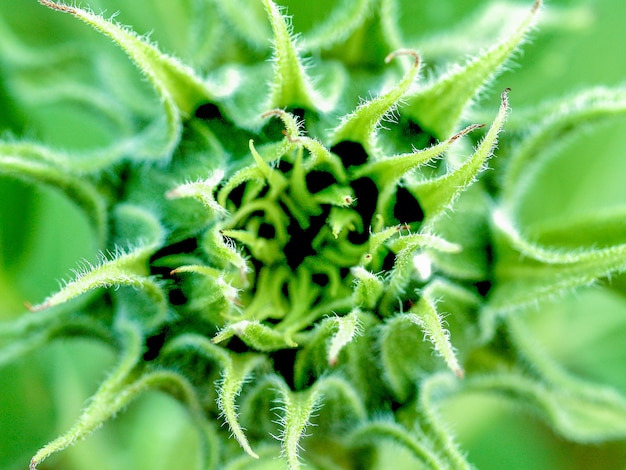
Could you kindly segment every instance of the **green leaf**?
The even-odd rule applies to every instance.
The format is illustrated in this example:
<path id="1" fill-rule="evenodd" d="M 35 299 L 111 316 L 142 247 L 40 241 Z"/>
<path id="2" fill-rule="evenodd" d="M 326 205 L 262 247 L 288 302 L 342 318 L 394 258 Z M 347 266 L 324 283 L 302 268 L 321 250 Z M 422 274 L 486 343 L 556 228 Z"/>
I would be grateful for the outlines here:
<path id="1" fill-rule="evenodd" d="M 302 467 L 299 458 L 299 453 L 300 447 L 299 442 L 303 436 L 306 429 L 310 424 L 310 418 L 317 411 L 319 402 L 321 398 L 320 388 L 324 381 L 318 381 L 314 386 L 307 390 L 298 392 L 292 392 L 284 381 L 276 376 L 274 382 L 280 398 L 278 400 L 278 408 L 281 412 L 279 423 L 282 429 L 280 435 L 276 437 L 282 442 L 282 452 L 287 464 L 288 470 L 296 470 Z"/>
<path id="2" fill-rule="evenodd" d="M 410 15 L 411 1 L 395 0 L 388 3 L 399 3 L 402 7 L 397 14 L 405 15 L 402 29 L 408 34 L 413 33 L 412 37 L 405 37 L 401 43 L 418 46 L 425 57 L 432 57 L 438 65 L 442 60 L 453 59 L 464 56 L 473 56 L 494 46 L 494 38 L 508 37 L 520 26 L 520 19 L 528 15 L 530 1 L 520 2 L 510 0 L 477 4 L 471 5 L 472 12 L 453 25 L 446 25 L 444 33 L 427 24 L 426 33 L 418 36 L 410 28 L 411 24 L 407 22 L 406 16 Z M 559 34 L 571 29 L 581 29 L 582 24 L 591 13 L 591 8 L 587 5 L 556 5 L 551 3 L 541 10 L 538 20 L 538 28 L 542 34 L 553 32 Z"/>
<path id="3" fill-rule="evenodd" d="M 223 207 L 227 208 L 227 199 L 232 191 L 239 186 L 249 182 L 255 182 L 261 187 L 256 190 L 259 191 L 265 183 L 265 180 L 263 174 L 257 165 L 250 165 L 234 173 L 223 185 L 218 192 L 217 199 L 219 205 Z"/>
<path id="4" fill-rule="evenodd" d="M 29 307 L 34 311 L 39 311 L 63 304 L 90 291 L 100 288 L 126 286 L 138 289 L 147 296 L 152 306 L 148 312 L 140 312 L 147 314 L 146 327 L 155 326 L 159 324 L 165 316 L 168 308 L 167 297 L 161 285 L 149 276 L 147 262 L 155 249 L 149 245 L 126 253 L 118 250 L 109 261 L 103 253 L 99 264 L 93 265 L 85 261 L 82 269 L 77 271 L 75 279 L 66 283 L 61 290 L 45 299 L 42 303 Z"/>
<path id="5" fill-rule="evenodd" d="M 396 109 L 400 101 L 414 82 L 419 72 L 420 60 L 418 54 L 414 51 L 401 49 L 390 54 L 384 59 L 387 64 L 398 56 L 407 55 L 413 58 L 413 62 L 403 78 L 398 84 L 379 96 L 363 103 L 352 113 L 342 118 L 339 126 L 333 131 L 331 141 L 333 145 L 343 141 L 348 141 L 361 143 L 369 154 L 375 153 L 376 141 L 376 132 L 382 120 Z"/>
<path id="6" fill-rule="evenodd" d="M 181 118 L 191 115 L 200 104 L 211 100 L 220 95 L 228 94 L 229 90 L 216 87 L 213 91 L 208 83 L 201 79 L 189 68 L 176 59 L 161 52 L 155 46 L 139 36 L 131 30 L 86 10 L 47 0 L 40 0 L 40 3 L 52 9 L 71 14 L 110 38 L 124 50 L 146 76 L 163 101 L 167 127 L 166 140 L 156 147 L 150 148 L 152 139 L 162 141 L 162 129 L 160 124 L 155 131 L 148 134 L 148 147 L 142 146 L 149 156 L 164 158 L 170 157 L 181 138 Z"/>
<path id="7" fill-rule="evenodd" d="M 193 333 L 189 334 L 181 334 L 166 345 L 163 352 L 166 355 L 180 351 L 189 350 L 202 357 L 217 362 L 222 370 L 222 378 L 218 386 L 217 406 L 238 442 L 247 454 L 255 458 L 259 457 L 252 449 L 241 426 L 237 410 L 236 399 L 247 379 L 254 370 L 265 363 L 265 357 L 257 354 L 250 354 L 238 355 L 215 345 L 205 337 Z"/>
<path id="8" fill-rule="evenodd" d="M 453 434 L 447 427 L 439 413 L 439 405 L 448 396 L 458 391 L 459 387 L 466 382 L 457 380 L 448 373 L 438 373 L 430 376 L 421 383 L 417 406 L 419 416 L 416 424 L 423 428 L 426 434 L 433 442 L 433 446 L 449 468 L 464 470 L 470 470 L 471 466 L 455 441 Z"/>
<path id="9" fill-rule="evenodd" d="M 42 329 L 42 331 L 29 332 L 28 335 L 25 335 L 20 338 L 12 338 L 8 344 L 1 344 L 0 349 L 0 368 L 33 351 L 50 341 L 53 334 L 52 328 L 48 329 Z M 0 331 L 0 339 L 4 339 L 3 337 L 7 334 L 3 327 Z"/>
<path id="10" fill-rule="evenodd" d="M 270 277 L 274 275 L 271 271 L 278 271 L 282 276 L 284 272 L 286 282 L 277 285 L 276 297 L 282 296 L 282 289 L 286 287 L 288 295 L 288 306 L 284 313 L 284 318 L 275 328 L 284 333 L 285 337 L 291 339 L 296 333 L 307 328 L 321 317 L 335 311 L 335 306 L 337 302 L 343 303 L 338 311 L 342 311 L 349 303 L 349 298 L 334 298 L 329 296 L 330 300 L 320 301 L 323 297 L 323 289 L 319 286 L 310 282 L 312 273 L 308 266 L 301 265 L 294 274 L 286 266 L 283 272 L 266 268 L 265 276 Z"/>
<path id="11" fill-rule="evenodd" d="M 265 47 L 271 38 L 271 30 L 267 23 L 262 4 L 258 1 L 242 0 L 225 0 L 214 2 L 218 11 L 224 18 L 231 28 L 233 32 L 242 38 L 253 47 Z"/>
<path id="12" fill-rule="evenodd" d="M 71 200 L 84 210 L 93 227 L 99 245 L 103 245 L 106 237 L 107 223 L 106 205 L 104 199 L 98 192 L 94 185 L 87 180 L 69 172 L 64 166 L 56 165 L 57 154 L 42 147 L 32 147 L 24 154 L 22 145 L 0 144 L 0 174 L 12 176 L 31 182 L 46 184 L 61 191 Z M 48 159 L 53 161 L 48 163 Z"/>
<path id="13" fill-rule="evenodd" d="M 465 65 L 453 69 L 429 85 L 419 90 L 413 95 L 407 98 L 404 112 L 415 119 L 422 127 L 440 139 L 445 138 L 451 134 L 459 124 L 464 113 L 484 86 L 497 75 L 507 60 L 519 46 L 535 23 L 537 14 L 542 4 L 542 0 L 537 0 L 532 8 L 531 12 L 522 20 L 517 28 L 507 38 L 469 60 Z"/>
<path id="14" fill-rule="evenodd" d="M 451 370 L 460 378 L 464 377 L 464 372 L 460 364 L 450 341 L 450 333 L 444 326 L 444 318 L 442 314 L 437 311 L 436 304 L 437 299 L 433 295 L 433 284 L 429 284 L 424 290 L 420 299 L 416 305 L 412 307 L 407 315 L 410 322 L 419 326 L 432 344 L 437 352 L 444 360 L 449 369 Z"/>
<path id="15" fill-rule="evenodd" d="M 432 352 L 432 346 L 424 341 L 424 333 L 408 315 L 401 313 L 387 319 L 381 327 L 379 338 L 380 359 L 385 382 L 399 402 L 405 402 L 411 394 L 415 391 L 416 383 L 428 373 L 436 369 L 439 361 L 434 358 Z"/>
<path id="16" fill-rule="evenodd" d="M 246 453 L 253 457 L 258 458 L 258 456 L 251 448 L 245 436 L 244 431 L 239 423 L 235 401 L 240 392 L 243 385 L 254 369 L 265 362 L 265 357 L 258 355 L 248 355 L 246 356 L 230 356 L 231 360 L 225 365 L 222 382 L 219 387 L 218 394 L 218 407 L 226 420 L 233 434 Z"/>
<path id="17" fill-rule="evenodd" d="M 529 306 L 536 305 L 539 301 L 554 298 L 578 287 L 589 285 L 610 274 L 626 270 L 626 243 L 616 244 L 601 248 L 588 248 L 568 249 L 547 247 L 528 241 L 501 208 L 493 212 L 494 225 L 500 237 L 498 245 L 498 262 L 496 266 L 495 276 L 498 281 L 482 314 L 481 323 L 485 337 L 493 334 L 496 319 Z"/>
<path id="18" fill-rule="evenodd" d="M 247 285 L 246 279 L 246 275 L 250 270 L 244 257 L 237 249 L 233 241 L 222 235 L 221 231 L 218 226 L 207 231 L 204 236 L 202 245 L 203 251 L 209 255 L 211 261 L 217 264 L 218 267 L 227 268 L 232 266 L 238 269 L 244 286 Z"/>
<path id="19" fill-rule="evenodd" d="M 620 339 L 626 330 L 626 305 L 621 291 L 614 290 L 613 286 L 594 286 L 578 290 L 575 294 L 543 306 L 539 311 L 528 310 L 519 315 L 507 316 L 505 323 L 511 342 L 524 362 L 532 365 L 532 372 L 544 382 L 582 395 L 601 396 L 600 390 L 614 389 L 611 393 L 620 393 L 624 398 L 626 389 L 621 369 L 624 358 L 624 351 Z"/>
<path id="20" fill-rule="evenodd" d="M 286 154 L 292 147 L 296 146 L 307 149 L 311 156 L 304 162 L 303 167 L 307 172 L 319 166 L 324 166 L 331 170 L 335 177 L 342 183 L 346 181 L 346 175 L 341 161 L 336 155 L 332 153 L 320 142 L 313 138 L 302 135 L 305 131 L 303 122 L 298 120 L 295 116 L 280 109 L 265 112 L 262 117 L 268 117 L 274 115 L 279 117 L 284 123 L 286 128 L 284 145 L 280 146 L 277 155 Z"/>
<path id="21" fill-rule="evenodd" d="M 491 267 L 489 260 L 490 239 L 489 226 L 491 199 L 484 189 L 483 185 L 479 183 L 472 186 L 460 195 L 454 206 L 454 210 L 441 217 L 435 221 L 431 230 L 448 242 L 462 247 L 461 251 L 454 253 L 441 250 L 426 250 L 434 271 L 438 271 L 451 278 L 478 281 L 489 279 Z"/>
<path id="22" fill-rule="evenodd" d="M 91 150 L 83 152 L 70 153 L 39 144 L 27 141 L 16 141 L 0 142 L 0 154 L 10 156 L 33 163 L 48 164 L 58 170 L 62 169 L 72 174 L 94 174 L 115 163 L 122 159 L 126 153 L 134 147 L 133 142 L 122 138 L 119 142 L 100 150 Z"/>
<path id="23" fill-rule="evenodd" d="M 337 97 L 319 94 L 314 90 L 300 58 L 299 50 L 286 19 L 281 13 L 278 6 L 270 0 L 263 0 L 273 31 L 274 57 L 274 77 L 272 81 L 268 108 L 296 107 L 300 106 L 309 109 L 315 109 L 327 112 L 334 108 Z"/>
<path id="24" fill-rule="evenodd" d="M 144 246 L 146 250 L 160 246 L 166 238 L 165 229 L 156 215 L 146 208 L 142 206 L 129 203 L 118 203 L 113 210 L 113 218 L 114 232 L 115 236 L 111 244 L 115 243 L 119 246 L 123 246 L 131 240 L 138 245 L 136 249 L 142 250 Z"/>
<path id="25" fill-rule="evenodd" d="M 389 44 L 392 45 L 393 49 L 398 49 L 406 45 L 407 43 L 401 31 L 399 23 L 399 9 L 398 0 L 383 0 L 380 2 L 379 11 L 381 28 Z"/>
<path id="26" fill-rule="evenodd" d="M 310 50 L 328 48 L 348 38 L 356 29 L 362 25 L 371 12 L 374 3 L 373 0 L 344 0 L 337 4 L 332 3 L 333 11 L 325 14 L 325 21 L 315 23 L 313 28 L 303 35 L 302 40 L 303 49 Z"/>
<path id="27" fill-rule="evenodd" d="M 311 331 L 299 333 L 297 337 L 298 341 L 302 346 L 297 353 L 294 368 L 294 382 L 296 389 L 302 389 L 306 387 L 313 378 L 317 378 L 323 376 L 328 368 L 328 346 L 334 334 L 336 334 L 338 323 L 334 317 L 326 317 L 316 324 Z"/>
<path id="28" fill-rule="evenodd" d="M 106 342 L 113 343 L 114 339 L 109 327 L 97 319 L 78 309 L 88 304 L 91 299 L 83 299 L 83 305 L 77 306 L 52 308 L 35 314 L 23 314 L 14 320 L 0 323 L 0 367 L 57 338 L 61 338 L 67 335 L 82 336 L 101 339 Z M 94 314 L 95 308 L 90 308 L 90 314 Z"/>
<path id="29" fill-rule="evenodd" d="M 585 383 L 582 390 L 571 387 L 565 387 L 561 384 L 546 384 L 525 376 L 518 372 L 511 372 L 471 378 L 465 384 L 467 390 L 490 394 L 509 400 L 514 404 L 523 406 L 538 414 L 560 434 L 568 439 L 585 443 L 601 442 L 614 439 L 623 439 L 626 435 L 626 399 L 610 389 Z"/>
<path id="30" fill-rule="evenodd" d="M 189 302 L 191 308 L 201 310 L 203 318 L 205 317 L 215 324 L 220 324 L 220 320 L 224 318 L 234 318 L 240 314 L 236 311 L 239 305 L 239 289 L 233 286 L 227 279 L 226 274 L 218 269 L 202 265 L 183 265 L 171 271 L 171 274 L 193 273 L 199 274 L 209 282 L 200 284 L 196 289 L 192 290 L 191 300 Z"/>
<path id="31" fill-rule="evenodd" d="M 616 206 L 574 216 L 570 215 L 552 218 L 546 221 L 536 222 L 524 229 L 526 238 L 542 246 L 560 249 L 603 248 L 616 245 L 626 241 L 626 206 Z"/>
<path id="32" fill-rule="evenodd" d="M 442 461 L 437 452 L 432 449 L 427 439 L 423 439 L 423 436 L 410 430 L 391 420 L 378 419 L 366 422 L 357 428 L 349 434 L 349 438 L 355 447 L 360 447 L 365 444 L 378 445 L 382 439 L 388 439 L 406 448 L 429 469 L 434 470 L 442 470 L 445 468 L 450 468 L 445 461 Z"/>
<path id="33" fill-rule="evenodd" d="M 17 92 L 24 97 L 24 102 L 33 107 L 70 104 L 88 110 L 93 114 L 99 128 L 121 140 L 130 138 L 135 127 L 133 112 L 121 103 L 109 92 L 97 87 L 88 85 L 77 79 L 69 78 L 61 82 L 53 82 L 43 87 L 37 82 L 24 81 L 16 83 Z M 89 152 L 93 154 L 86 158 L 81 153 L 72 158 L 76 170 L 78 166 L 95 167 L 96 161 L 84 161 L 96 159 L 100 166 L 109 163 L 122 156 L 119 151 L 120 144 L 115 142 L 109 152 L 96 150 Z"/>
<path id="34" fill-rule="evenodd" d="M 258 459 L 257 459 L 245 454 L 233 458 L 219 468 L 222 470 L 275 470 L 276 466 L 276 460 L 280 457 L 281 449 L 279 445 L 274 443 L 264 443 L 257 448 Z"/>
<path id="35" fill-rule="evenodd" d="M 154 46 L 129 29 L 83 9 L 53 2 L 49 0 L 40 0 L 40 3 L 53 9 L 71 14 L 109 37 L 122 48 L 148 78 L 164 99 L 172 102 L 184 115 L 188 115 L 194 111 L 198 105 L 213 98 L 215 93 L 211 91 L 205 82 L 201 79 L 189 68 L 176 59 L 161 52 Z"/>
<path id="36" fill-rule="evenodd" d="M 439 157 L 457 140 L 473 130 L 483 126 L 473 125 L 464 129 L 445 141 L 433 146 L 413 152 L 381 158 L 367 163 L 357 169 L 354 174 L 354 179 L 365 176 L 372 177 L 380 191 L 377 203 L 377 213 L 381 214 L 388 222 L 390 218 L 389 214 L 399 182 L 413 171 Z"/>
<path id="37" fill-rule="evenodd" d="M 438 236 L 424 233 L 425 234 L 409 234 L 400 236 L 389 242 L 388 245 L 391 250 L 397 253 L 396 264 L 400 261 L 403 264 L 409 260 L 408 257 L 418 249 L 422 249 L 426 248 L 446 253 L 458 253 L 462 248 L 461 246 L 451 243 L 443 239 Z"/>
<path id="38" fill-rule="evenodd" d="M 510 210 L 515 211 L 541 168 L 550 158 L 556 154 L 555 150 L 576 134 L 586 129 L 589 124 L 596 124 L 610 117 L 626 115 L 626 87 L 612 89 L 606 88 L 591 89 L 574 96 L 522 113 L 519 119 L 523 119 L 526 126 L 528 122 L 535 122 L 514 151 L 506 164 L 501 180 L 501 198 Z"/>
<path id="39" fill-rule="evenodd" d="M 447 210 L 451 207 L 460 194 L 464 191 L 475 181 L 478 174 L 486 168 L 486 162 L 492 155 L 497 143 L 498 135 L 502 129 L 508 112 L 508 93 L 510 89 L 505 89 L 501 96 L 501 105 L 498 113 L 487 133 L 478 145 L 473 155 L 457 168 L 453 169 L 441 177 L 417 183 L 413 187 L 429 223 L 431 224 Z"/>
<path id="40" fill-rule="evenodd" d="M 260 173 L 265 179 L 269 185 L 273 190 L 275 194 L 281 194 L 288 185 L 287 180 L 281 172 L 271 167 L 258 152 L 255 147 L 252 138 L 249 142 L 249 148 L 254 161 L 258 167 Z M 271 154 L 270 161 L 274 161 L 280 158 L 282 152 L 276 152 Z"/>
<path id="41" fill-rule="evenodd" d="M 320 399 L 319 416 L 315 417 L 315 426 L 327 426 L 329 432 L 336 433 L 343 433 L 346 427 L 366 421 L 368 418 L 368 412 L 359 390 L 349 381 L 344 378 L 341 374 L 326 374 L 315 382 L 314 386 L 321 397 Z M 336 419 L 337 415 L 342 418 Z"/>
<path id="42" fill-rule="evenodd" d="M 434 279 L 428 285 L 422 294 L 422 298 L 406 313 L 401 312 L 387 319 L 380 329 L 379 340 L 380 358 L 386 384 L 392 391 L 399 401 L 405 402 L 423 379 L 442 368 L 445 364 L 459 375 L 463 373 L 460 363 L 472 352 L 476 344 L 477 330 L 473 323 L 475 312 L 479 304 L 479 297 L 470 291 L 444 280 Z M 433 347 L 438 356 L 448 355 L 448 359 L 443 361 L 433 353 Z M 456 347 L 452 347 L 448 337 L 452 338 Z"/>
<path id="43" fill-rule="evenodd" d="M 541 344 L 526 323 L 525 318 L 521 316 L 509 316 L 506 321 L 513 342 L 518 350 L 533 366 L 533 372 L 540 377 L 540 383 L 551 396 L 542 397 L 542 386 L 529 391 L 537 401 L 535 405 L 543 409 L 556 429 L 569 439 L 584 442 L 599 442 L 611 439 L 618 439 L 626 437 L 626 397 L 613 388 L 595 383 L 590 380 L 574 376 L 552 358 L 545 345 Z M 567 336 L 567 325 L 564 325 L 563 334 Z"/>
<path id="44" fill-rule="evenodd" d="M 386 242 L 406 228 L 401 225 L 396 225 L 389 227 L 383 227 L 383 218 L 378 216 L 378 229 L 375 229 L 373 233 L 369 237 L 367 244 L 368 252 L 361 258 L 361 265 L 368 265 L 373 261 L 376 254 L 383 245 Z"/>
<path id="45" fill-rule="evenodd" d="M 64 43 L 51 45 L 47 44 L 36 47 L 30 47 L 20 35 L 20 31 L 13 29 L 7 22 L 5 17 L 0 17 L 0 42 L 2 61 L 14 67 L 31 67 L 59 65 L 77 60 L 84 60 L 87 54 L 86 49 L 83 44 L 70 44 Z"/>
<path id="46" fill-rule="evenodd" d="M 78 420 L 71 429 L 39 450 L 31 460 L 30 469 L 35 470 L 39 464 L 49 456 L 66 448 L 88 435 L 126 406 L 145 387 L 137 386 L 139 382 L 132 384 L 133 378 L 132 373 L 141 357 L 143 337 L 137 324 L 122 321 L 120 325 L 121 341 L 125 350 L 115 370 L 101 385 Z"/>
<path id="47" fill-rule="evenodd" d="M 343 333 L 339 333 L 339 323 L 333 316 L 328 316 L 323 320 L 310 332 L 305 331 L 298 334 L 298 341 L 302 343 L 303 347 L 297 354 L 294 370 L 294 380 L 296 387 L 301 388 L 306 386 L 315 380 L 319 381 L 328 376 L 328 372 L 335 371 L 357 390 L 363 404 L 368 407 L 376 407 L 382 397 L 387 396 L 386 386 L 381 375 L 377 362 L 373 360 L 372 351 L 377 349 L 377 328 L 380 324 L 379 320 L 371 313 L 353 309 L 350 313 L 352 317 L 342 321 L 347 323 Z M 341 344 L 341 349 L 337 357 L 337 363 L 332 364 L 331 348 Z M 350 336 L 349 341 L 344 341 L 346 336 Z"/>

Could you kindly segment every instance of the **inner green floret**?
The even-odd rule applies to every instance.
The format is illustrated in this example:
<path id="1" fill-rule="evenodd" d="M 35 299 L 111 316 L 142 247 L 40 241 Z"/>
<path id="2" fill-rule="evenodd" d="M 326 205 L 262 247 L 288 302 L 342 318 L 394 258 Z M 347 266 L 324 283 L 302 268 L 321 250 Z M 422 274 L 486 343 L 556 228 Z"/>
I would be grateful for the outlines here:
<path id="1" fill-rule="evenodd" d="M 370 312 L 381 320 L 419 305 L 420 293 L 433 276 L 432 252 L 456 254 L 462 247 L 431 233 L 431 226 L 446 209 L 441 203 L 426 213 L 419 202 L 421 186 L 432 186 L 432 180 L 420 180 L 419 169 L 438 160 L 458 140 L 481 125 L 469 126 L 445 141 L 410 153 L 386 156 L 372 144 L 372 133 L 361 135 L 361 124 L 373 128 L 394 101 L 381 105 L 376 98 L 345 119 L 335 135 L 342 137 L 329 148 L 305 133 L 303 120 L 287 112 L 278 109 L 264 114 L 264 119 L 277 118 L 283 122 L 282 140 L 256 146 L 253 139 L 249 140 L 249 165 L 234 171 L 228 178 L 223 170 L 216 170 L 206 179 L 177 186 L 167 192 L 167 199 L 195 198 L 202 203 L 212 219 L 196 244 L 198 257 L 195 263 L 175 266 L 171 274 L 182 279 L 184 297 L 190 299 L 188 307 L 209 317 L 213 325 L 224 325 L 212 341 L 224 345 L 235 336 L 253 350 L 272 352 L 297 347 L 319 320 L 334 316 Z M 508 107 L 505 91 L 502 96 L 501 110 L 492 127 L 468 160 L 455 171 L 441 173 L 440 201 L 450 204 L 481 168 L 491 153 Z M 418 322 L 450 367 L 459 375 L 463 374 L 438 315 L 434 311 L 433 323 Z M 293 384 L 293 371 L 275 363 L 289 383 Z M 405 78 L 398 87 L 389 92 L 396 101 L 407 83 Z M 416 58 L 407 76 L 412 78 L 419 63 L 415 52 L 401 51 Z M 361 139 L 373 149 L 369 153 L 357 139 Z"/>
<path id="2" fill-rule="evenodd" d="M 389 245 L 400 233 L 418 232 L 423 214 L 415 196 L 402 187 L 404 197 L 396 200 L 384 215 L 377 211 L 379 188 L 368 174 L 368 162 L 372 161 L 359 143 L 344 141 L 334 145 L 330 151 L 317 141 L 286 132 L 285 142 L 277 147 L 269 145 L 269 157 L 262 157 L 251 141 L 250 151 L 257 165 L 235 173 L 230 180 L 218 182 L 219 174 L 212 180 L 178 187 L 169 193 L 169 197 L 182 197 L 188 190 L 190 195 L 211 199 L 206 205 L 214 210 L 216 220 L 206 243 L 220 243 L 243 248 L 239 251 L 251 273 L 232 272 L 229 281 L 240 293 L 234 318 L 262 321 L 267 319 L 280 320 L 287 334 L 309 326 L 320 317 L 334 313 L 347 313 L 353 305 L 351 294 L 358 279 L 352 271 L 358 268 L 378 273 L 390 271 L 393 267 L 395 255 Z M 288 127 L 297 127 L 294 117 L 282 111 L 271 112 L 287 121 Z M 381 291 L 371 294 L 367 300 L 368 308 L 375 309 L 381 295 Z M 201 186 L 210 193 L 194 193 Z M 393 312 L 386 310 L 378 313 L 385 316 Z"/>

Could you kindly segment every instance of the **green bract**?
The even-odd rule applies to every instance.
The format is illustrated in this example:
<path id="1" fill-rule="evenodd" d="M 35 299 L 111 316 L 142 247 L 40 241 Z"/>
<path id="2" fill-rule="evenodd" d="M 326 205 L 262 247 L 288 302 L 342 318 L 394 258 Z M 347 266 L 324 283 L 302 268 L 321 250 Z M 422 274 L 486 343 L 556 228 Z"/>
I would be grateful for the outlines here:
<path id="1" fill-rule="evenodd" d="M 595 89 L 547 106 L 507 125 L 509 88 L 485 124 L 468 120 L 474 101 L 530 33 L 541 10 L 541 3 L 505 6 L 519 20 L 502 39 L 442 73 L 422 78 L 420 44 L 402 29 L 396 0 L 337 2 L 324 20 L 299 36 L 293 33 L 287 11 L 271 1 L 190 1 L 201 18 L 188 64 L 159 50 L 155 44 L 112 20 L 79 7 L 41 0 L 41 4 L 82 21 L 113 40 L 143 74 L 159 98 L 159 109 L 116 70 L 106 55 L 89 57 L 103 78 L 101 91 L 63 82 L 45 92 L 48 100 L 72 99 L 97 111 L 118 136 L 110 145 L 78 154 L 23 140 L 0 141 L 0 173 L 57 188 L 85 212 L 102 251 L 98 265 L 85 264 L 70 281 L 14 322 L 0 325 L 0 361 L 5 362 L 52 339 L 77 334 L 103 341 L 119 350 L 118 365 L 103 382 L 74 426 L 33 455 L 31 468 L 90 433 L 148 389 L 164 390 L 186 404 L 200 432 L 205 468 L 375 468 L 373 455 L 386 440 L 396 441 L 428 469 L 471 468 L 471 460 L 457 444 L 439 412 L 441 401 L 458 392 L 485 391 L 530 407 L 564 437 L 585 443 L 626 437 L 626 397 L 609 387 L 579 380 L 546 354 L 524 318 L 533 306 L 626 269 L 623 209 L 525 233 L 518 222 L 520 203 L 555 145 L 586 123 L 626 112 L 626 89 Z M 15 66 L 52 71 L 85 59 L 79 49 L 5 58 Z M 482 177 L 496 151 L 501 161 L 487 182 Z M 602 240 L 579 233 L 591 223 Z M 457 53 L 452 46 L 441 55 Z"/>

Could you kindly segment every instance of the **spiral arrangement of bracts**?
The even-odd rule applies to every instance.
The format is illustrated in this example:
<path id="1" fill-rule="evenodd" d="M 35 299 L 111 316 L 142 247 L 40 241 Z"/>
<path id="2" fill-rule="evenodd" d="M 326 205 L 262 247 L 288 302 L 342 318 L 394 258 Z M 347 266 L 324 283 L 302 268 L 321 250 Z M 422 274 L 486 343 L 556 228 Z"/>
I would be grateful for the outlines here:
<path id="1" fill-rule="evenodd" d="M 0 328 L 0 336 L 13 346 L 0 350 L 3 361 L 55 338 L 79 334 L 112 344 L 120 351 L 118 364 L 94 395 L 74 427 L 35 453 L 30 468 L 90 433 L 146 390 L 162 389 L 187 405 L 201 435 L 207 468 L 240 468 L 243 450 L 250 458 L 271 459 L 280 454 L 289 469 L 333 464 L 335 468 L 367 468 L 361 450 L 388 438 L 404 446 L 428 468 L 471 468 L 437 411 L 442 399 L 461 390 L 486 390 L 531 406 L 566 438 L 597 441 L 626 434 L 626 398 L 604 386 L 581 385 L 536 352 L 538 347 L 520 317 L 528 307 L 626 268 L 626 245 L 618 242 L 602 247 L 557 248 L 529 239 L 517 226 L 518 200 L 552 145 L 582 124 L 626 111 L 626 91 L 598 89 L 549 105 L 535 124 L 503 132 L 509 109 L 507 88 L 488 125 L 467 120 L 476 98 L 523 42 L 535 24 L 542 2 L 530 6 L 520 23 L 502 39 L 444 74 L 423 78 L 419 44 L 404 43 L 394 0 L 347 2 L 305 35 L 294 36 L 287 14 L 270 0 L 263 0 L 264 16 L 243 21 L 234 2 L 207 2 L 203 7 L 219 17 L 218 33 L 208 34 L 199 50 L 206 51 L 210 72 L 200 73 L 114 21 L 78 7 L 40 0 L 43 5 L 75 17 L 115 41 L 147 78 L 159 98 L 159 114 L 134 124 L 111 146 L 79 156 L 23 141 L 0 142 L 0 172 L 59 188 L 86 213 L 102 249 L 99 264 L 86 264 L 57 292 L 29 309 L 35 312 Z M 480 180 L 501 139 L 508 153 L 494 183 L 487 185 Z M 590 401 L 604 412 L 584 418 L 598 421 L 592 434 L 581 433 L 576 421 Z M 381 29 L 380 51 L 371 51 L 358 37 L 374 23 Z M 518 356 L 495 359 L 493 352 L 502 330 Z M 210 42 L 227 27 L 233 32 L 221 49 Z M 249 63 L 236 60 L 235 48 L 253 53 Z M 260 58 L 272 37 L 271 62 Z"/>

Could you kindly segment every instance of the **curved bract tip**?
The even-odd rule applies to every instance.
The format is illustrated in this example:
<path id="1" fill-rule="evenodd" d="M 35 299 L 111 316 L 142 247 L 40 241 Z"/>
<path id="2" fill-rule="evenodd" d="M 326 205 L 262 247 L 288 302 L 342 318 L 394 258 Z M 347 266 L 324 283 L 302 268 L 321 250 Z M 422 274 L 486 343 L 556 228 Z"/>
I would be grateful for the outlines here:
<path id="1" fill-rule="evenodd" d="M 410 49 L 400 49 L 395 51 L 394 51 L 387 55 L 385 59 L 385 63 L 389 63 L 399 55 L 409 55 L 414 58 L 414 62 L 413 67 L 416 68 L 420 65 L 420 57 L 418 53 L 414 50 Z"/>
<path id="2" fill-rule="evenodd" d="M 76 9 L 70 6 L 65 4 L 61 4 L 48 0 L 38 0 L 40 4 L 41 4 L 52 9 L 72 14 L 76 14 Z"/>

